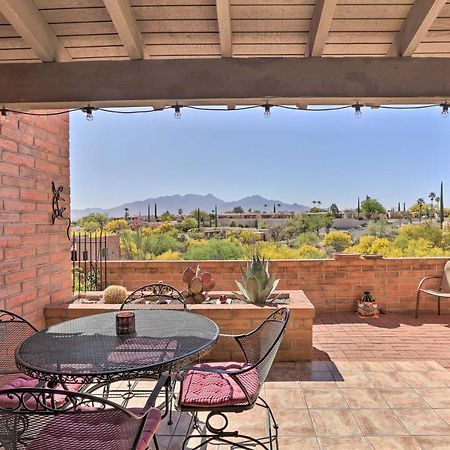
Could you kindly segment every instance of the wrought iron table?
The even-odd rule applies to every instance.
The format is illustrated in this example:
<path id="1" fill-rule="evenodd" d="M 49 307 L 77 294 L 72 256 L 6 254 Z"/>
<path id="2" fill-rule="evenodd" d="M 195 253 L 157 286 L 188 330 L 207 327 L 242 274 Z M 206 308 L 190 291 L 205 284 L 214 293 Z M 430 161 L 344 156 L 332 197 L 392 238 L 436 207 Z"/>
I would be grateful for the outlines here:
<path id="1" fill-rule="evenodd" d="M 182 365 L 190 363 L 209 351 L 218 339 L 219 331 L 217 325 L 208 318 L 188 312 L 169 310 L 136 310 L 136 333 L 126 335 L 117 335 L 115 325 L 115 312 L 100 314 L 72 320 L 56 325 L 35 334 L 22 343 L 16 352 L 16 363 L 19 369 L 30 376 L 54 383 L 100 383 L 156 376 L 165 371 L 171 371 Z"/>

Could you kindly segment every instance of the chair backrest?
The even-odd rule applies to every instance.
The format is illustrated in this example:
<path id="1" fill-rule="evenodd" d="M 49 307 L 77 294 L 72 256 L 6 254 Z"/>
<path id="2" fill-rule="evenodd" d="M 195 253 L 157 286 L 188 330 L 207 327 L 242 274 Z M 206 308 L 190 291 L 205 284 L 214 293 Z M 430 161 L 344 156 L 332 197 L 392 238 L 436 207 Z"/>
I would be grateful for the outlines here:
<path id="1" fill-rule="evenodd" d="M 273 313 L 256 329 L 246 334 L 236 338 L 244 354 L 248 364 L 257 370 L 260 386 L 264 383 L 272 365 L 280 345 L 288 323 L 290 312 L 288 308 L 282 307 Z"/>
<path id="2" fill-rule="evenodd" d="M 161 283 L 154 283 L 141 287 L 130 294 L 124 301 L 121 306 L 120 310 L 151 309 L 158 308 L 161 304 L 168 305 L 172 309 L 186 309 L 186 304 L 183 296 L 175 287 Z"/>
<path id="3" fill-rule="evenodd" d="M 19 373 L 15 363 L 15 352 L 17 347 L 30 336 L 38 331 L 36 328 L 23 318 L 11 312 L 4 310 L 0 310 L 0 387 L 12 379 Z"/>
<path id="4" fill-rule="evenodd" d="M 450 259 L 445 265 L 444 270 L 443 277 L 442 277 L 440 289 L 445 292 L 450 292 Z"/>
<path id="5" fill-rule="evenodd" d="M 7 450 L 38 450 L 53 449 L 76 450 L 96 450 L 100 449 L 117 450 L 135 450 L 147 416 L 139 417 L 124 408 L 103 398 L 83 393 L 43 388 L 22 388 L 0 391 L 0 444 Z M 60 402 L 61 396 L 66 401 Z"/>

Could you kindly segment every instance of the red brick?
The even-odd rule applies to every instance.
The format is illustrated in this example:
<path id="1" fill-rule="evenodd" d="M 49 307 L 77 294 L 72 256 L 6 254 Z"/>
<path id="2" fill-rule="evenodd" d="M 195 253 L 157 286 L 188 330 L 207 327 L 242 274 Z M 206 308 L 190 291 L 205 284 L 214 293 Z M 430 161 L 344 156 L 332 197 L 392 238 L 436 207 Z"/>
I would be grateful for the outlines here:
<path id="1" fill-rule="evenodd" d="M 33 201 L 48 202 L 50 197 L 49 193 L 36 191 L 37 190 L 29 190 L 21 189 L 20 192 L 20 198 L 24 200 Z"/>
<path id="2" fill-rule="evenodd" d="M 6 175 L 2 176 L 2 182 L 3 186 L 10 186 L 22 188 L 33 189 L 35 188 L 35 180 L 30 178 L 21 177 L 9 176 Z"/>
<path id="3" fill-rule="evenodd" d="M 36 276 L 36 268 L 30 268 L 32 269 L 22 270 L 18 272 L 11 273 L 6 275 L 5 278 L 6 283 L 12 283 L 20 281 L 23 281 L 32 278 Z"/>
<path id="4" fill-rule="evenodd" d="M 16 164 L 12 163 L 8 163 L 0 162 L 0 173 L 12 175 L 18 175 L 19 173 L 19 168 Z"/>
<path id="5" fill-rule="evenodd" d="M 19 165 L 20 166 L 30 167 L 30 168 L 34 167 L 34 159 L 28 156 L 24 156 L 16 153 L 6 152 L 5 150 L 2 154 L 2 157 L 4 161 Z"/>

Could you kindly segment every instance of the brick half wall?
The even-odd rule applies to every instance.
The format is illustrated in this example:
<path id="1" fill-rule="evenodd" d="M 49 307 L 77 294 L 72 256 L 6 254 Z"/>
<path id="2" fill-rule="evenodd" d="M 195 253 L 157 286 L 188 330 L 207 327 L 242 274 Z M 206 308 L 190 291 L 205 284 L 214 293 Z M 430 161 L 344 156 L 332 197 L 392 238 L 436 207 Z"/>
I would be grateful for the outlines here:
<path id="1" fill-rule="evenodd" d="M 303 290 L 318 312 L 351 311 L 355 309 L 356 302 L 365 290 L 371 291 L 381 308 L 387 311 L 408 312 L 415 308 L 415 297 L 418 284 L 423 277 L 430 275 L 441 275 L 447 258 L 404 258 L 372 260 L 344 257 L 343 259 L 315 260 L 270 260 L 270 271 L 280 278 L 279 289 Z M 216 282 L 216 290 L 236 290 L 234 280 L 241 280 L 240 267 L 245 268 L 245 261 L 109 261 L 108 266 L 108 284 L 120 284 L 131 290 L 152 282 L 163 281 L 178 288 L 183 288 L 182 275 L 184 269 L 189 266 L 194 268 L 198 263 L 203 271 L 210 271 Z M 424 295 L 421 301 L 421 310 L 436 311 L 436 300 Z M 450 302 L 443 299 L 442 304 L 442 312 L 450 312 Z M 432 280 L 428 286 L 437 287 L 437 283 Z"/>
<path id="2" fill-rule="evenodd" d="M 72 294 L 71 287 L 70 243 L 66 235 L 67 221 L 56 220 L 55 225 L 51 225 L 52 202 L 52 181 L 58 186 L 64 186 L 62 197 L 66 200 L 62 204 L 67 208 L 64 214 L 69 217 L 70 209 L 69 168 L 69 118 L 67 114 L 47 117 L 26 116 L 9 113 L 7 122 L 0 121 L 0 309 L 7 309 L 23 315 L 37 327 L 44 326 L 43 306 L 53 302 L 58 302 L 70 299 Z"/>

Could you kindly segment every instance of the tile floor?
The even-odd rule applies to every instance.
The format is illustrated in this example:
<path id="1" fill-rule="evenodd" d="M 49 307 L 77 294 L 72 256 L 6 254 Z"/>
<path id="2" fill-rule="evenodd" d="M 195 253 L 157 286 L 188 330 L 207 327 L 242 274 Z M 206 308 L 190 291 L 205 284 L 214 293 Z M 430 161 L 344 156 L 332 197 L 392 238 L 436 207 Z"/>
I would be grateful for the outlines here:
<path id="1" fill-rule="evenodd" d="M 318 315 L 314 327 L 314 360 L 310 362 L 275 364 L 261 393 L 271 405 L 279 424 L 279 450 L 340 449 L 407 450 L 450 449 L 450 369 L 450 316 L 424 316 L 417 321 L 408 316 L 389 314 L 378 319 L 364 320 L 352 314 Z M 190 421 L 188 416 L 177 414 L 173 426 L 163 423 L 158 432 L 161 450 L 179 450 Z M 256 434 L 263 433 L 264 417 L 258 408 L 230 417 L 231 425 L 236 425 L 241 431 Z M 208 446 L 207 449 L 224 449 L 229 447 Z"/>

